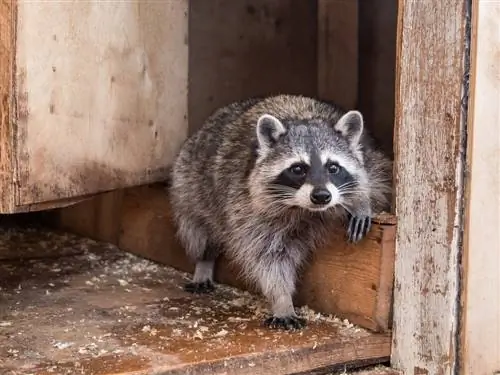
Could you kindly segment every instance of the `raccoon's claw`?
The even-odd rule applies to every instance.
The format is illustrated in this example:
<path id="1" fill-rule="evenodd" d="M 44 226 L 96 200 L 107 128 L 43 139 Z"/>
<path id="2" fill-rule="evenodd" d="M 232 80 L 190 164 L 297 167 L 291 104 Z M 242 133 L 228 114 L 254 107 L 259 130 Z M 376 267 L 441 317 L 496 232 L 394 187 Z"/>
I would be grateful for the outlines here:
<path id="1" fill-rule="evenodd" d="M 371 229 L 371 216 L 350 216 L 349 223 L 347 231 L 348 240 L 353 243 L 357 242 L 364 238 Z"/>
<path id="2" fill-rule="evenodd" d="M 297 316 L 281 317 L 277 317 L 273 316 L 268 318 L 264 321 L 264 325 L 269 328 L 273 329 L 296 330 L 300 330 L 306 326 L 306 320 Z"/>
<path id="3" fill-rule="evenodd" d="M 213 283 L 209 280 L 207 280 L 203 282 L 192 282 L 188 283 L 184 286 L 184 290 L 190 293 L 199 294 L 205 294 L 214 291 L 215 287 Z"/>

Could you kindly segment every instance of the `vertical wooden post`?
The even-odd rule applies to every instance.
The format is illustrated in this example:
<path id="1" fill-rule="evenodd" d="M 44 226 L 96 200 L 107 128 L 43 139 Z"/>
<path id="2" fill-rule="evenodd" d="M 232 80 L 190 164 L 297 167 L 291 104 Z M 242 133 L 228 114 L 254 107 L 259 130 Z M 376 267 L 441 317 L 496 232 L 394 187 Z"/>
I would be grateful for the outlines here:
<path id="1" fill-rule="evenodd" d="M 469 113 L 468 148 L 467 152 L 470 175 L 466 193 L 467 205 L 463 261 L 464 265 L 462 331 L 462 340 L 461 355 L 463 360 L 460 375 L 489 375 L 500 373 L 500 108 L 500 19 L 500 1 L 474 0 L 472 12 L 474 16 L 472 20 L 472 71 L 470 84 L 471 90 Z"/>
<path id="2" fill-rule="evenodd" d="M 13 177 L 13 172 L 15 168 L 13 141 L 16 135 L 12 120 L 14 113 L 13 91 L 14 89 L 14 73 L 15 48 L 16 36 L 15 38 L 17 15 L 17 6 L 16 1 L 8 0 L 2 0 L 0 3 L 0 212 L 5 212 L 12 211 L 15 204 L 15 193 Z"/>
<path id="3" fill-rule="evenodd" d="M 463 193 L 465 134 L 465 121 L 462 107 L 466 54 L 466 0 L 400 0 L 398 12 L 398 32 L 395 137 L 395 168 L 397 229 L 396 244 L 394 321 L 392 359 L 393 366 L 407 374 L 443 375 L 454 374 L 457 364 L 460 284 L 461 236 L 463 212 Z"/>
<path id="4" fill-rule="evenodd" d="M 318 0 L 318 96 L 322 99 L 334 101 L 347 109 L 356 108 L 358 97 L 358 0 L 344 0 L 340 1 L 324 0 Z"/>

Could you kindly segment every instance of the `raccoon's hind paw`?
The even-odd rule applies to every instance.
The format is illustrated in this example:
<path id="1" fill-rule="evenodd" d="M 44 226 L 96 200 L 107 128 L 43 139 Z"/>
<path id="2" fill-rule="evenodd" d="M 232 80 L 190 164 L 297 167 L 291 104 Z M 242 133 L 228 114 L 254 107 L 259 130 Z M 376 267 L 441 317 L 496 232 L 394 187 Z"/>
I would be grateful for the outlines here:
<path id="1" fill-rule="evenodd" d="M 350 215 L 350 217 L 347 232 L 347 236 L 349 241 L 353 243 L 358 242 L 365 237 L 370 230 L 372 222 L 370 216 L 354 216 Z"/>
<path id="2" fill-rule="evenodd" d="M 279 317 L 271 316 L 273 317 L 268 318 L 264 321 L 264 325 L 269 328 L 273 329 L 296 330 L 300 330 L 306 326 L 306 320 L 297 316 Z"/>
<path id="3" fill-rule="evenodd" d="M 185 283 L 184 290 L 190 293 L 199 294 L 204 294 L 211 293 L 215 288 L 214 284 L 209 280 L 207 280 L 203 282 L 190 282 L 186 284 Z"/>

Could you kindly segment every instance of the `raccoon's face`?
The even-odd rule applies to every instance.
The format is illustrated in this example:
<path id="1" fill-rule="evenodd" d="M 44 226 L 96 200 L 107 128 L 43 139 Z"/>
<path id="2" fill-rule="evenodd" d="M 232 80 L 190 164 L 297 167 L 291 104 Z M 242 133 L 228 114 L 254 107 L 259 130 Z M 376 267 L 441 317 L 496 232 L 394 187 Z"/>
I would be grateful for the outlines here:
<path id="1" fill-rule="evenodd" d="M 258 190 L 266 195 L 267 201 L 282 206 L 300 207 L 312 211 L 324 211 L 332 207 L 349 205 L 349 198 L 361 192 L 365 176 L 361 161 L 357 153 L 359 140 L 363 129 L 363 119 L 358 111 L 350 111 L 333 125 L 322 120 L 304 120 L 282 121 L 270 115 L 260 117 L 257 124 L 258 156 L 254 172 L 255 182 L 259 184 Z"/>

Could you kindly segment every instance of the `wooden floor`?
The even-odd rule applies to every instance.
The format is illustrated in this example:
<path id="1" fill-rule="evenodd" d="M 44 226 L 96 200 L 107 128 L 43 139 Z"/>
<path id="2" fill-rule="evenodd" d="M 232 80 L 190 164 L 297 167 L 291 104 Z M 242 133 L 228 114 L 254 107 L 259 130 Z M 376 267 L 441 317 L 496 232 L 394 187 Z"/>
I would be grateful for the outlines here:
<path id="1" fill-rule="evenodd" d="M 301 332 L 290 333 L 268 330 L 260 325 L 268 311 L 263 299 L 235 289 L 219 285 L 214 296 L 193 296 L 183 291 L 182 285 L 190 276 L 119 250 L 113 246 L 70 235 L 39 230 L 4 229 L 0 229 L 0 349 L 0 374 L 254 374 L 277 374 L 306 373 L 315 369 L 323 369 L 319 373 L 333 373 L 342 369 L 387 361 L 390 353 L 390 335 L 374 334 L 331 317 L 320 316 L 306 307 L 300 310 L 309 321 L 307 328 Z M 372 373 L 390 373 L 382 369 Z"/>

